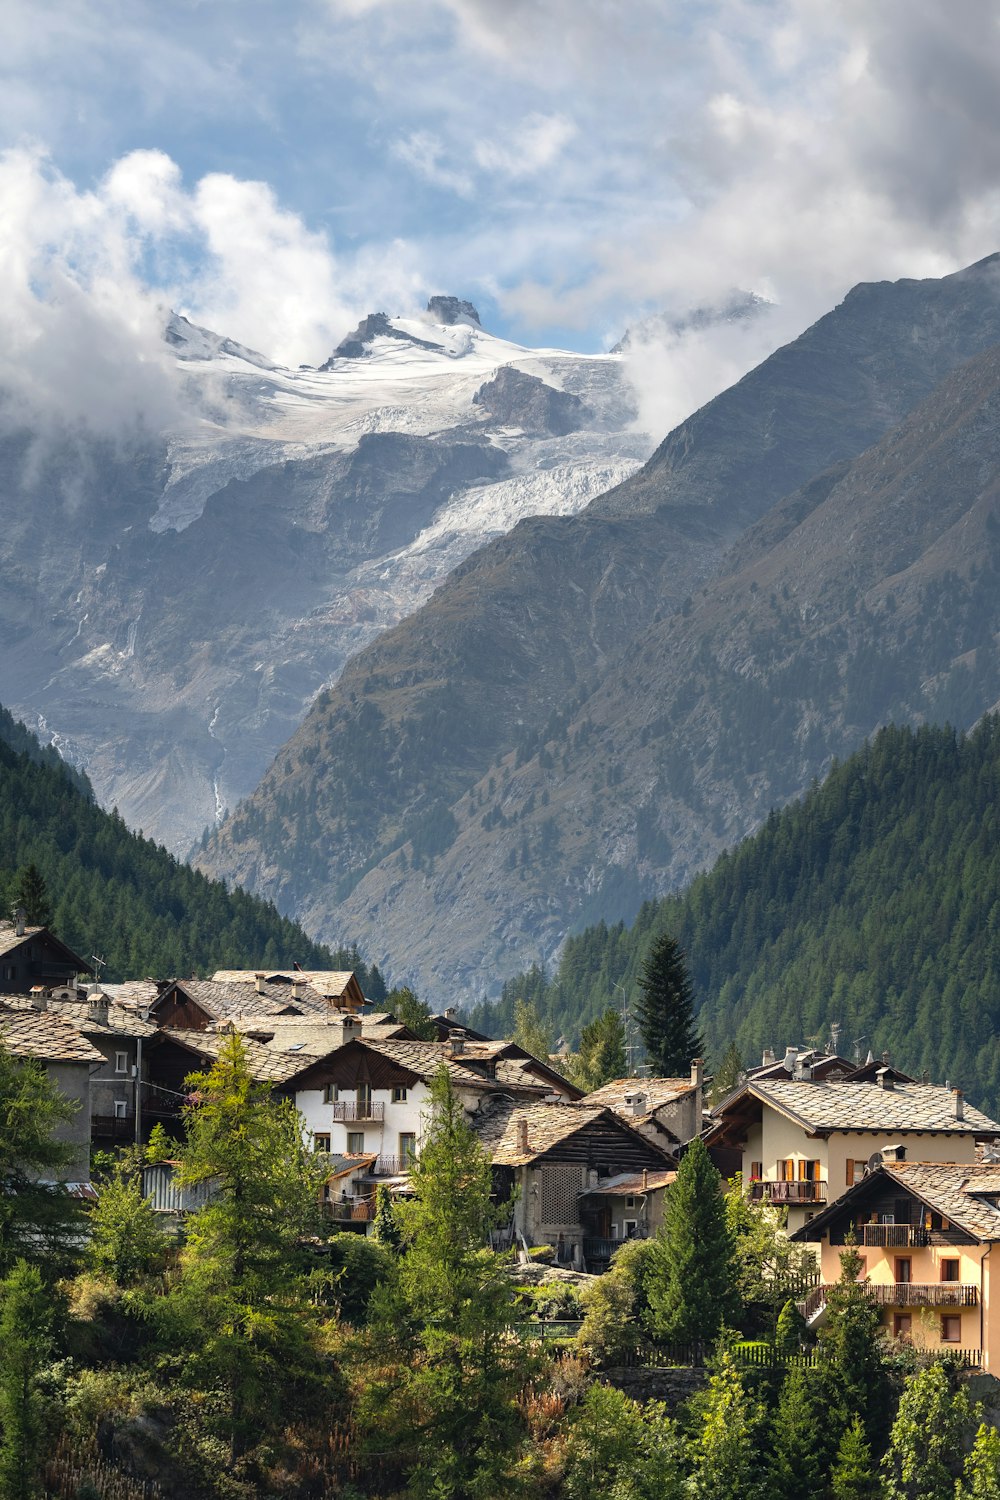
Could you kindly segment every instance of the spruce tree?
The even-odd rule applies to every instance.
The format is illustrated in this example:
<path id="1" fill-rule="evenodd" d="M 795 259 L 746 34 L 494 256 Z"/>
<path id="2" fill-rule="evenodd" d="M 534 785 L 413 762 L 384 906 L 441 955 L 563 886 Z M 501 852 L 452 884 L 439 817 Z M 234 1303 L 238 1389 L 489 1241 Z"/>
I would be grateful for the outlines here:
<path id="1" fill-rule="evenodd" d="M 903 1392 L 883 1463 L 885 1500 L 954 1500 L 956 1485 L 973 1425 L 981 1415 L 981 1408 L 972 1404 L 965 1389 L 958 1386 L 953 1374 L 939 1361 L 909 1377 Z"/>
<path id="2" fill-rule="evenodd" d="M 841 1276 L 827 1293 L 827 1318 L 819 1336 L 820 1353 L 830 1368 L 837 1402 L 847 1422 L 858 1416 L 863 1421 L 867 1440 L 876 1455 L 884 1450 L 891 1418 L 891 1388 L 882 1353 L 883 1343 L 879 1311 L 859 1281 L 861 1261 L 853 1244 L 849 1244 L 841 1255 Z"/>
<path id="3" fill-rule="evenodd" d="M 644 963 L 637 983 L 641 994 L 636 1006 L 636 1016 L 653 1076 L 668 1077 L 682 1076 L 689 1071 L 692 1059 L 703 1055 L 703 1042 L 694 1019 L 694 992 L 689 978 L 683 953 L 675 940 L 665 933 L 654 943 Z"/>
<path id="4" fill-rule="evenodd" d="M 626 1064 L 624 1028 L 621 1017 L 615 1009 L 609 1007 L 594 1021 L 581 1030 L 578 1053 L 571 1059 L 566 1075 L 588 1094 L 610 1081 L 624 1076 Z"/>
<path id="5" fill-rule="evenodd" d="M 24 910 L 26 923 L 32 926 L 47 926 L 52 920 L 52 910 L 46 883 L 35 862 L 30 862 L 17 873 L 12 902 L 13 909 L 20 908 Z"/>
<path id="6" fill-rule="evenodd" d="M 840 1440 L 836 1460 L 830 1475 L 830 1489 L 834 1500 L 875 1500 L 881 1489 L 861 1419 L 856 1415 L 849 1427 L 845 1430 Z"/>
<path id="7" fill-rule="evenodd" d="M 738 1296 L 736 1291 L 733 1236 L 728 1223 L 721 1179 L 702 1140 L 695 1136 L 681 1162 L 675 1181 L 667 1191 L 663 1226 L 651 1244 L 645 1282 L 649 1305 L 650 1327 L 656 1336 L 674 1342 L 713 1342 L 722 1326 L 737 1316 Z"/>
<path id="8" fill-rule="evenodd" d="M 40 1370 L 48 1355 L 51 1341 L 52 1301 L 38 1270 L 21 1259 L 0 1285 L 0 1433 L 0 1493 L 4 1500 L 32 1500 L 36 1493 L 43 1438 L 41 1399 L 37 1381 Z"/>
<path id="9" fill-rule="evenodd" d="M 827 1478 L 836 1456 L 842 1424 L 839 1420 L 835 1402 L 831 1401 L 831 1383 L 824 1365 L 811 1368 L 794 1368 L 789 1371 L 782 1386 L 773 1424 L 772 1445 L 773 1470 L 772 1491 L 775 1500 L 809 1500 L 825 1492 Z"/>

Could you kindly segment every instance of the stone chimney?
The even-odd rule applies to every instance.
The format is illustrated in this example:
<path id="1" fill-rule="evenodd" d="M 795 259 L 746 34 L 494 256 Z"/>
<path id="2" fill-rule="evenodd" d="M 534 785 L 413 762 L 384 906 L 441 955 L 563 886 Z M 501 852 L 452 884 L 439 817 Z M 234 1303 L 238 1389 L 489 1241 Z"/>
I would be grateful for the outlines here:
<path id="1" fill-rule="evenodd" d="M 888 1051 L 884 1051 L 881 1055 L 881 1061 L 884 1067 L 888 1067 L 890 1063 L 890 1055 Z"/>
<path id="2" fill-rule="evenodd" d="M 798 1055 L 798 1047 L 787 1047 L 783 1061 L 783 1065 L 790 1077 L 794 1078 L 796 1070 Z"/>
<path id="3" fill-rule="evenodd" d="M 894 1087 L 894 1081 L 888 1068 L 883 1066 L 876 1070 L 876 1079 L 879 1087 L 886 1091 L 893 1091 Z"/>
<path id="4" fill-rule="evenodd" d="M 956 1121 L 964 1121 L 964 1100 L 963 1091 L 959 1089 L 953 1090 L 954 1114 Z"/>
<path id="5" fill-rule="evenodd" d="M 292 979 L 292 984 L 293 998 L 297 1000 L 303 999 L 308 985 L 308 979 L 303 975 L 299 974 L 295 974 Z"/>
<path id="6" fill-rule="evenodd" d="M 362 1024 L 360 1019 L 350 1014 L 345 1014 L 340 1023 L 341 1027 L 342 1041 L 345 1044 L 353 1040 L 360 1039 L 362 1034 Z"/>
<path id="7" fill-rule="evenodd" d="M 772 1066 L 776 1061 L 774 1052 L 772 1048 L 768 1047 L 763 1050 L 761 1067 L 765 1067 Z"/>
<path id="8" fill-rule="evenodd" d="M 645 1191 L 648 1189 L 648 1168 L 643 1168 L 642 1173 L 642 1190 Z"/>
<path id="9" fill-rule="evenodd" d="M 31 989 L 30 994 L 31 1003 L 33 1008 L 38 1011 L 45 1011 L 48 1006 L 48 999 L 44 986 L 36 986 Z"/>
<path id="10" fill-rule="evenodd" d="M 25 935 L 26 921 L 26 911 L 22 906 L 18 906 L 15 911 L 14 915 L 15 923 L 15 935 L 20 937 Z"/>
<path id="11" fill-rule="evenodd" d="M 96 983 L 88 987 L 88 1022 L 107 1026 L 109 1017 L 109 998 Z"/>
<path id="12" fill-rule="evenodd" d="M 453 1006 L 448 1006 L 443 1013 L 446 1020 L 453 1020 L 457 1014 L 457 1009 Z"/>
<path id="13" fill-rule="evenodd" d="M 691 1067 L 690 1080 L 692 1087 L 700 1089 L 703 1083 L 703 1059 L 697 1058 L 692 1060 Z"/>
<path id="14" fill-rule="evenodd" d="M 254 976 L 256 991 L 260 996 L 266 994 L 266 987 L 265 982 L 266 976 L 263 971 L 257 971 Z"/>
<path id="15" fill-rule="evenodd" d="M 517 1122 L 517 1145 L 518 1153 L 522 1155 L 529 1154 L 530 1150 L 528 1136 L 528 1121 L 521 1117 Z"/>
<path id="16" fill-rule="evenodd" d="M 458 1057 L 464 1054 L 465 1039 L 463 1036 L 455 1034 L 449 1038 L 450 1053 L 452 1057 Z"/>

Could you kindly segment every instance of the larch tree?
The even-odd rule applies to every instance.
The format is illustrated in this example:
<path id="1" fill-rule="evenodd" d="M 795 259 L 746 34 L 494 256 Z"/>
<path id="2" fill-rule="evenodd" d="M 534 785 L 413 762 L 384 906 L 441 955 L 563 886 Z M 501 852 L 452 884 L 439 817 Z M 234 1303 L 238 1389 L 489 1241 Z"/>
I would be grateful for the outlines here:
<path id="1" fill-rule="evenodd" d="M 636 1006 L 636 1016 L 648 1059 L 654 1076 L 677 1077 L 688 1072 L 692 1059 L 703 1055 L 704 1043 L 695 1022 L 693 989 L 682 950 L 670 934 L 664 934 L 654 942 L 644 963 L 637 982 L 641 994 Z"/>
<path id="2" fill-rule="evenodd" d="M 746 1391 L 738 1371 L 728 1354 L 723 1354 L 717 1371 L 711 1378 L 701 1409 L 701 1429 L 692 1445 L 694 1466 L 688 1493 L 696 1500 L 760 1500 L 772 1500 L 772 1492 L 766 1468 L 766 1414 L 763 1406 Z"/>
<path id="3" fill-rule="evenodd" d="M 660 1338 L 680 1342 L 713 1342 L 722 1327 L 734 1319 L 739 1308 L 735 1276 L 734 1239 L 728 1223 L 721 1178 L 700 1138 L 695 1136 L 681 1162 L 675 1182 L 667 1189 L 663 1226 L 651 1244 L 645 1278 L 651 1330 Z"/>
<path id="4" fill-rule="evenodd" d="M 601 1016 L 581 1030 L 579 1047 L 567 1070 L 572 1081 L 589 1093 L 601 1087 L 611 1080 L 624 1076 L 626 1064 L 625 1033 L 621 1016 L 614 1008 L 608 1007 Z"/>
<path id="5" fill-rule="evenodd" d="M 830 1489 L 834 1500 L 875 1500 L 880 1493 L 880 1484 L 861 1418 L 856 1415 L 841 1437 L 830 1478 Z M 1000 1500 L 1000 1491 L 995 1499 Z"/>

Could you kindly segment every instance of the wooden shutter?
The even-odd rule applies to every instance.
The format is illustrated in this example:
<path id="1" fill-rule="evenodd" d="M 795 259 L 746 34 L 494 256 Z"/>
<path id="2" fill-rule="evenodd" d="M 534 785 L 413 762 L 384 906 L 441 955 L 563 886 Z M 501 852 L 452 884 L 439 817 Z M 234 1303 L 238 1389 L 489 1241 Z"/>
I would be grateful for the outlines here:
<path id="1" fill-rule="evenodd" d="M 846 1185 L 850 1186 L 854 1185 L 855 1162 L 854 1159 L 847 1159 L 846 1166 Z"/>

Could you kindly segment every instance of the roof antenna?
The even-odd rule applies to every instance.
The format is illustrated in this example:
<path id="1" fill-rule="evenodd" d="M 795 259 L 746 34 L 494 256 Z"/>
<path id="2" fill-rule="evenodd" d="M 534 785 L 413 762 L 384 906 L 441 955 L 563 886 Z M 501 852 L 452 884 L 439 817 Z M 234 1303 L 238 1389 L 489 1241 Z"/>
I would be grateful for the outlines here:
<path id="1" fill-rule="evenodd" d="M 92 954 L 91 957 L 94 968 L 94 974 L 95 980 L 99 985 L 100 981 L 100 972 L 102 968 L 106 966 L 106 961 L 103 956 Z"/>

